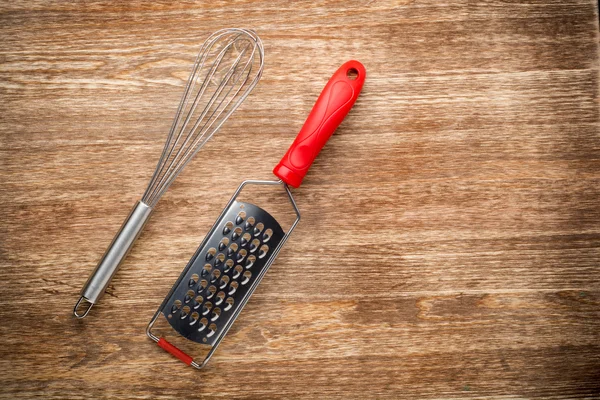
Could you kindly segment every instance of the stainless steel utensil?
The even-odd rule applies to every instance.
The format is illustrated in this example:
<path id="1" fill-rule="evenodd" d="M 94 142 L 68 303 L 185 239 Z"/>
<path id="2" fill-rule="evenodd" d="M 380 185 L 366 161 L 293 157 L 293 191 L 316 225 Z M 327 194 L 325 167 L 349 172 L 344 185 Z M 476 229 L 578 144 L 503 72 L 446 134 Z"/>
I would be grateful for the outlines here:
<path id="1" fill-rule="evenodd" d="M 231 28 L 215 32 L 206 40 L 199 53 L 194 64 L 156 169 L 141 200 L 137 202 L 82 290 L 73 312 L 76 317 L 83 318 L 87 315 L 94 304 L 98 302 L 116 272 L 142 230 L 157 203 L 179 174 L 204 145 L 219 129 L 245 99 L 256 85 L 261 77 L 264 63 L 264 49 L 261 41 L 254 31 L 245 29 Z M 83 302 L 88 302 L 82 313 L 79 309 Z"/>
<path id="2" fill-rule="evenodd" d="M 318 153 L 353 106 L 361 90 L 366 74 L 364 67 L 357 61 L 349 61 L 340 67 L 324 88 L 295 141 L 273 172 L 281 180 L 275 181 L 249 180 L 242 182 L 155 314 L 147 328 L 147 335 L 161 347 L 187 364 L 200 369 L 207 363 L 260 282 L 300 219 L 300 214 L 288 185 L 298 187 Z M 286 232 L 275 218 L 266 210 L 266 206 L 237 200 L 240 193 L 246 185 L 281 185 L 295 213 L 295 220 Z M 163 337 L 159 337 L 151 331 L 161 313 L 177 333 L 192 341 L 211 346 L 203 361 L 198 362 Z"/>

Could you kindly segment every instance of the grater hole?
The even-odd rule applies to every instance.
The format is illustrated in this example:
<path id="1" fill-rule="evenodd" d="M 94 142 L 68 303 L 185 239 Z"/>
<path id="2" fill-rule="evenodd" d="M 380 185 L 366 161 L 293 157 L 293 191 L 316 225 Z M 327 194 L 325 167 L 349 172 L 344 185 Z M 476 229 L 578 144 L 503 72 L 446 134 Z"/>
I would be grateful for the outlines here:
<path id="1" fill-rule="evenodd" d="M 234 299 L 232 297 L 228 297 L 226 300 L 226 304 L 224 308 L 224 311 L 228 311 L 232 308 L 234 303 Z"/>
<path id="2" fill-rule="evenodd" d="M 204 300 L 202 296 L 197 296 L 195 299 L 195 303 L 194 303 L 192 308 L 194 309 L 198 309 L 201 305 L 203 301 Z"/>
<path id="3" fill-rule="evenodd" d="M 233 222 L 229 221 L 225 224 L 225 225 L 223 229 L 223 235 L 228 235 L 231 231 L 232 230 L 234 225 Z"/>
<path id="4" fill-rule="evenodd" d="M 244 285 L 248 283 L 252 275 L 253 274 L 249 271 L 245 271 L 247 272 L 244 272 L 242 281 L 241 282 L 242 285 Z"/>
<path id="5" fill-rule="evenodd" d="M 231 259 L 228 259 L 225 264 L 224 271 L 226 273 L 233 267 L 234 263 L 235 262 Z"/>
<path id="6" fill-rule="evenodd" d="M 215 266 L 217 266 L 223 263 L 225 259 L 225 255 L 223 253 L 219 253 L 215 261 Z"/>
<path id="7" fill-rule="evenodd" d="M 224 289 L 227 285 L 229 282 L 229 277 L 227 275 L 223 275 L 225 276 L 222 276 L 218 286 L 219 286 L 219 289 Z"/>
<path id="8" fill-rule="evenodd" d="M 190 317 L 190 320 L 189 325 L 192 326 L 197 322 L 200 316 L 197 312 L 193 312 Z"/>
<path id="9" fill-rule="evenodd" d="M 186 294 L 184 298 L 184 303 L 188 303 L 194 298 L 195 294 L 196 293 L 192 290 L 189 290 Z"/>
<path id="10" fill-rule="evenodd" d="M 216 287 L 211 285 L 208 289 L 208 291 L 206 295 L 206 299 L 211 299 L 213 297 L 217 290 Z"/>
<path id="11" fill-rule="evenodd" d="M 245 220 L 246 216 L 246 213 L 243 211 L 241 211 L 236 218 L 235 222 L 237 226 L 238 225 L 240 224 Z"/>
<path id="12" fill-rule="evenodd" d="M 206 256 L 206 260 L 208 261 L 212 260 L 212 257 L 213 259 L 217 252 L 218 251 L 214 248 L 210 248 L 207 253 Z"/>
<path id="13" fill-rule="evenodd" d="M 241 249 L 238 253 L 237 258 L 237 262 L 240 263 L 243 261 L 247 254 L 247 251 L 245 249 Z"/>
<path id="14" fill-rule="evenodd" d="M 263 244 L 260 248 L 259 254 L 258 257 L 262 259 L 263 258 L 266 256 L 269 250 L 269 246 L 265 244 Z"/>
<path id="15" fill-rule="evenodd" d="M 259 245 L 260 245 L 260 241 L 257 239 L 253 239 L 250 245 L 249 249 L 251 253 L 256 251 L 257 250 Z"/>
<path id="16" fill-rule="evenodd" d="M 262 223 L 258 223 L 255 228 L 254 227 L 253 233 L 255 237 L 258 237 L 264 228 L 264 224 Z"/>
<path id="17" fill-rule="evenodd" d="M 245 233 L 242 237 L 240 244 L 242 247 L 246 246 L 249 242 L 251 238 L 251 235 L 249 233 Z"/>
<path id="18" fill-rule="evenodd" d="M 263 235 L 262 239 L 264 243 L 268 242 L 272 236 L 273 234 L 273 233 L 272 229 L 267 229 Z"/>
<path id="19" fill-rule="evenodd" d="M 226 236 L 225 238 L 223 238 L 219 244 L 218 249 L 219 251 L 223 251 L 229 244 L 229 240 Z"/>
<path id="20" fill-rule="evenodd" d="M 221 274 L 222 273 L 218 270 L 214 270 L 212 274 L 211 275 L 210 281 L 211 283 L 215 283 L 219 278 Z"/>
<path id="21" fill-rule="evenodd" d="M 216 324 L 213 323 L 212 322 L 208 328 L 209 331 L 206 336 L 209 337 L 213 336 L 216 332 L 217 327 Z"/>
<path id="22" fill-rule="evenodd" d="M 205 289 L 208 285 L 208 280 L 207 282 L 204 278 L 200 283 L 199 287 L 198 287 L 197 291 L 200 292 Z"/>
<path id="23" fill-rule="evenodd" d="M 218 305 L 222 304 L 225 298 L 225 293 L 221 291 L 221 292 L 218 293 L 217 296 L 215 300 L 215 305 L 220 306 Z"/>
<path id="24" fill-rule="evenodd" d="M 189 314 L 191 310 L 191 308 L 187 305 L 183 307 L 181 312 L 180 317 L 182 320 L 188 317 Z"/>
<path id="25" fill-rule="evenodd" d="M 255 222 L 255 218 L 250 216 L 244 225 L 245 230 L 248 231 L 254 226 Z"/>
<path id="26" fill-rule="evenodd" d="M 229 286 L 229 290 L 228 293 L 229 295 L 233 295 L 236 291 L 239 285 L 236 281 L 232 281 Z"/>
<path id="27" fill-rule="evenodd" d="M 237 265 L 234 270 L 233 273 L 232 278 L 235 279 L 239 278 L 239 277 L 243 271 L 243 267 L 241 265 Z"/>
<path id="28" fill-rule="evenodd" d="M 256 256 L 252 255 L 250 255 L 247 260 L 245 266 L 246 269 L 250 269 L 254 264 L 256 260 Z"/>
<path id="29" fill-rule="evenodd" d="M 212 304 L 211 302 L 207 302 L 203 305 L 202 310 L 202 315 L 207 316 L 205 315 L 209 314 L 212 308 Z"/>
<path id="30" fill-rule="evenodd" d="M 201 332 L 207 328 L 208 322 L 207 318 L 203 318 L 201 319 L 200 320 L 200 324 L 198 328 L 198 332 Z"/>
<path id="31" fill-rule="evenodd" d="M 205 264 L 202 271 L 201 272 L 202 277 L 206 277 L 212 270 L 212 266 L 209 264 Z"/>
<path id="32" fill-rule="evenodd" d="M 181 307 L 182 303 L 180 300 L 175 300 L 173 305 L 171 309 L 171 312 L 174 313 Z"/>
<path id="33" fill-rule="evenodd" d="M 236 240 L 240 237 L 242 233 L 242 229 L 240 227 L 236 227 L 234 231 L 231 238 L 232 240 Z"/>
<path id="34" fill-rule="evenodd" d="M 187 286 L 192 287 L 198 282 L 199 278 L 198 274 L 193 274 L 190 279 Z"/>
<path id="35" fill-rule="evenodd" d="M 217 307 L 215 307 L 212 314 L 211 319 L 211 321 L 215 321 L 220 317 L 221 313 L 221 309 Z"/>
<path id="36" fill-rule="evenodd" d="M 232 256 L 238 249 L 238 245 L 236 243 L 232 243 L 229 248 L 227 254 L 228 252 L 228 256 Z"/>

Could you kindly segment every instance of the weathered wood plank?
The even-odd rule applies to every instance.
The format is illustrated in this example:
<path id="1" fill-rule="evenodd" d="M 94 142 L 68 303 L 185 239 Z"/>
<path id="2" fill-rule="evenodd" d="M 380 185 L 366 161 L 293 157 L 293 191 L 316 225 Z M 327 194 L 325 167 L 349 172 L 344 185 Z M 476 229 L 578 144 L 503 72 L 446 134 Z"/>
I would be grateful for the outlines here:
<path id="1" fill-rule="evenodd" d="M 0 5 L 0 281 L 0 397 L 7 398 L 299 398 L 455 399 L 460 398 L 600 398 L 600 115 L 598 105 L 598 9 L 594 0 L 479 1 L 255 2 L 231 2 L 66 2 L 46 1 L 6 2 Z M 239 182 L 246 178 L 270 178 L 272 168 L 292 140 L 326 80 L 339 64 L 353 57 L 365 63 L 369 76 L 356 106 L 315 163 L 302 188 L 293 191 L 303 214 L 302 222 L 207 368 L 201 373 L 186 367 L 151 343 L 144 334 L 146 324 Z M 207 34 L 225 26 L 253 27 L 265 42 L 267 60 L 264 77 L 254 93 L 167 193 L 103 300 L 85 321 L 74 320 L 70 311 L 82 285 L 148 181 L 160 152 L 192 60 Z"/>

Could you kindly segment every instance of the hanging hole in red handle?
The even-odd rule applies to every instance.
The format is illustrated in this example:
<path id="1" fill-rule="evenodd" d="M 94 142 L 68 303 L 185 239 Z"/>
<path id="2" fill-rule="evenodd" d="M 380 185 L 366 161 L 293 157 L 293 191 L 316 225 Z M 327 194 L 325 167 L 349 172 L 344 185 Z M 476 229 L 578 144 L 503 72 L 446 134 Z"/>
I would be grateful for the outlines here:
<path id="1" fill-rule="evenodd" d="M 359 74 L 357 70 L 355 68 L 351 68 L 347 71 L 346 75 L 349 80 L 355 80 L 357 79 Z"/>

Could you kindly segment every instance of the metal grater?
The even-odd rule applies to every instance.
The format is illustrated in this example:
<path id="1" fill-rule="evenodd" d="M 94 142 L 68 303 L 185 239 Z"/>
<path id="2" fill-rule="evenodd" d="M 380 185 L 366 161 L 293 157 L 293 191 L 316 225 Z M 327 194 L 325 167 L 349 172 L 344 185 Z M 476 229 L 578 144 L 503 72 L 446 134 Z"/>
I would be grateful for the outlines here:
<path id="1" fill-rule="evenodd" d="M 353 106 L 361 90 L 366 74 L 364 67 L 358 61 L 349 61 L 340 67 L 326 85 L 293 144 L 273 171 L 280 181 L 250 180 L 242 182 L 155 314 L 147 328 L 147 335 L 161 347 L 187 364 L 200 369 L 207 363 L 260 282 L 300 219 L 300 213 L 288 186 L 298 187 L 318 153 Z M 236 200 L 245 185 L 274 185 L 281 186 L 290 202 L 296 217 L 286 233 L 278 221 L 266 210 L 254 204 Z M 152 329 L 161 313 L 178 334 L 194 342 L 211 346 L 203 361 L 198 362 L 166 340 L 152 333 Z"/>
<path id="2" fill-rule="evenodd" d="M 235 318 L 235 313 L 253 290 L 254 284 L 258 282 L 274 258 L 273 255 L 286 235 L 277 221 L 266 211 L 255 205 L 234 200 L 226 209 L 224 213 L 191 260 L 180 280 L 161 311 L 175 331 L 188 339 L 203 344 L 214 345 L 226 331 Z"/>

